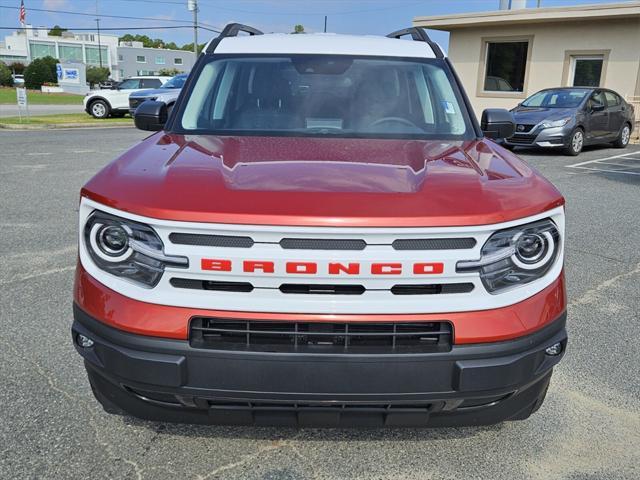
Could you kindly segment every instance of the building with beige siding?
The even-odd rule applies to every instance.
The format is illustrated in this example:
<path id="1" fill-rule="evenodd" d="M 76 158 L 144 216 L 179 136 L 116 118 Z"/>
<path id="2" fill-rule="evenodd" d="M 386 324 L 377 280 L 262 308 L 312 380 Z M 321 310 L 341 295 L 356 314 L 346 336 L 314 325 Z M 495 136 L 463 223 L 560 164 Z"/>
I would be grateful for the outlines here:
<path id="1" fill-rule="evenodd" d="M 634 2 L 551 8 L 526 8 L 457 15 L 416 17 L 413 25 L 450 32 L 448 53 L 463 83 L 477 114 L 486 108 L 512 108 L 528 96 L 544 88 L 562 86 L 602 86 L 616 91 L 635 104 L 636 114 L 640 116 L 640 1 Z"/>

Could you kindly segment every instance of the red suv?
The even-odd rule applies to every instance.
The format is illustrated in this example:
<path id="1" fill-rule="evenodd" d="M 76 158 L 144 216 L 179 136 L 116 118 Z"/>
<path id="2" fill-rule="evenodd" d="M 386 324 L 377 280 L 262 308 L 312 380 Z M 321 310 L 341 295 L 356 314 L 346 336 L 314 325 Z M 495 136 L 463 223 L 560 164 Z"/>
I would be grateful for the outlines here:
<path id="1" fill-rule="evenodd" d="M 411 28 L 382 37 L 364 36 L 263 34 L 252 28 L 232 23 L 204 49 L 168 119 L 165 103 L 149 101 L 138 107 L 134 120 L 139 129 L 157 131 L 108 165 L 81 189 L 78 262 L 75 283 L 73 341 L 86 366 L 93 392 L 106 411 L 155 420 L 207 423 L 357 426 L 477 425 L 526 418 L 542 404 L 553 370 L 566 349 L 566 299 L 563 270 L 564 199 L 554 186 L 514 155 L 485 137 L 508 138 L 514 131 L 513 117 L 506 110 L 486 110 L 479 126 L 451 64 L 423 30 Z"/>

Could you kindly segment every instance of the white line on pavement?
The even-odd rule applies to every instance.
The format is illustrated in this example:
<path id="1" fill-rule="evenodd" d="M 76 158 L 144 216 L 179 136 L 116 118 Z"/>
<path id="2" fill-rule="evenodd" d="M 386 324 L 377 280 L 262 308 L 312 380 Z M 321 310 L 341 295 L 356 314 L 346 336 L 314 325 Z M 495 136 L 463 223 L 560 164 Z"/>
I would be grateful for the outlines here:
<path id="1" fill-rule="evenodd" d="M 577 166 L 579 167 L 575 167 L 575 168 L 597 172 L 619 173 L 633 175 L 640 175 L 640 172 L 632 172 L 621 170 L 603 169 L 597 168 L 593 168 L 581 166 Z"/>
<path id="2" fill-rule="evenodd" d="M 608 160 L 611 160 L 625 157 L 636 154 L 638 152 L 629 152 L 629 153 L 612 156 L 604 158 L 599 158 L 594 160 L 590 160 L 570 165 L 566 166 L 569 168 L 574 168 L 593 163 L 596 163 Z"/>

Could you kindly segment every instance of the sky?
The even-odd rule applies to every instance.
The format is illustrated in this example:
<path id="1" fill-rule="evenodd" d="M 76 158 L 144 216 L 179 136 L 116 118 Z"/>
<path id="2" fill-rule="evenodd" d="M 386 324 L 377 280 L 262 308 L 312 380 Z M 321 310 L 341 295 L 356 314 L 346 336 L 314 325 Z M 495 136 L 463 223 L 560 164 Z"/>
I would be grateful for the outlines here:
<path id="1" fill-rule="evenodd" d="M 302 24 L 308 32 L 324 31 L 324 15 L 327 15 L 327 31 L 338 33 L 367 34 L 384 34 L 410 26 L 413 17 L 496 10 L 500 0 L 450 0 L 446 1 L 424 0 L 420 1 L 400 0 L 199 0 L 199 18 L 205 28 L 220 28 L 230 22 L 239 22 L 254 26 L 265 32 L 291 32 L 295 24 Z M 50 27 L 56 24 L 69 29 L 95 28 L 96 9 L 101 15 L 136 17 L 141 19 L 101 18 L 100 28 L 153 27 L 176 27 L 192 24 L 192 14 L 187 9 L 187 0 L 24 0 L 29 25 Z M 104 32 L 117 34 L 138 33 L 181 45 L 193 41 L 193 28 L 162 28 L 136 31 L 119 30 Z M 19 0 L 0 0 L 0 29 L 0 38 L 19 26 L 18 15 Z M 613 3 L 617 0 L 540 0 L 543 7 L 601 3 Z M 444 32 L 430 32 L 431 37 L 446 49 L 449 35 Z M 218 34 L 202 29 L 199 33 L 199 42 L 203 43 Z M 535 7 L 537 0 L 528 0 L 528 6 Z M 56 13 L 36 11 L 36 9 L 52 10 Z M 62 12 L 77 12 L 85 15 L 76 15 Z"/>

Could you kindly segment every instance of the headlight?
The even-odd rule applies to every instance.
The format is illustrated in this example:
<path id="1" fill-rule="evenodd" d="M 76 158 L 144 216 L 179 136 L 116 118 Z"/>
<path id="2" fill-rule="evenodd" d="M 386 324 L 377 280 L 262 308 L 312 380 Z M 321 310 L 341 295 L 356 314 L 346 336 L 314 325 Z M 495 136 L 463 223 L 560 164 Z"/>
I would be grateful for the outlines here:
<path id="1" fill-rule="evenodd" d="M 461 261 L 457 263 L 457 272 L 478 271 L 485 288 L 491 293 L 495 293 L 531 282 L 545 275 L 552 267 L 558 255 L 560 248 L 560 234 L 555 224 L 548 219 L 496 232 L 487 241 L 481 251 L 481 258 L 477 261 Z"/>
<path id="2" fill-rule="evenodd" d="M 188 268 L 188 259 L 185 257 L 165 255 L 163 245 L 161 240 L 152 228 L 146 225 L 104 213 L 99 211 L 94 211 L 88 219 L 84 229 L 85 244 L 89 254 L 96 265 L 101 269 L 116 276 L 124 278 L 134 283 L 147 287 L 154 287 L 160 279 L 166 266 Z"/>
<path id="3" fill-rule="evenodd" d="M 542 124 L 542 128 L 547 128 L 560 127 L 564 126 L 570 122 L 572 117 L 568 117 L 563 119 L 552 121 L 546 121 Z"/>

